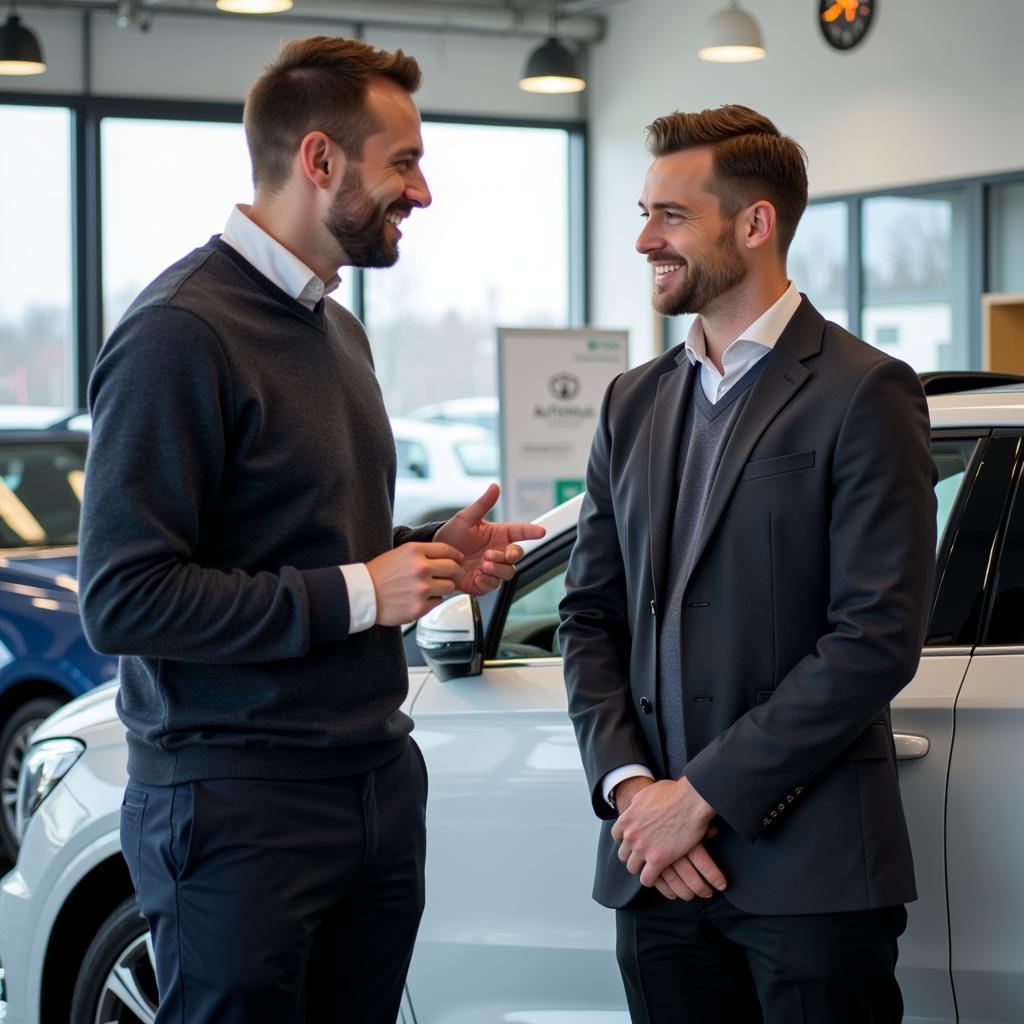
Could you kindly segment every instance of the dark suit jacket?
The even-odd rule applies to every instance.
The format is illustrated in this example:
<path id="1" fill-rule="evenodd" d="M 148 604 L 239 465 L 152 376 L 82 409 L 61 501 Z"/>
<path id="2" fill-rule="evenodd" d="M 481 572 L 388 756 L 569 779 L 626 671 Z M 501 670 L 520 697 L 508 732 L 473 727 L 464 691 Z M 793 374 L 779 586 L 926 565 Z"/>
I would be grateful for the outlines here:
<path id="1" fill-rule="evenodd" d="M 927 622 L 934 570 L 935 506 L 927 405 L 914 371 L 824 320 L 805 298 L 764 365 L 726 448 L 709 498 L 681 611 L 686 775 L 720 816 L 721 834 L 708 845 L 729 881 L 726 896 L 742 910 L 766 914 L 834 912 L 892 905 L 916 898 L 910 848 L 900 797 L 887 704 L 916 671 Z M 603 822 L 594 897 L 606 906 L 622 907 L 638 892 L 640 882 L 619 863 L 610 830 L 614 814 L 599 790 L 604 775 L 625 763 L 642 762 L 663 778 L 665 759 L 658 725 L 656 680 L 658 619 L 678 612 L 658 605 L 667 594 L 675 474 L 684 405 L 695 369 L 680 347 L 616 378 L 606 392 L 592 448 L 578 537 L 569 566 L 560 633 L 570 708 L 596 812 Z"/>

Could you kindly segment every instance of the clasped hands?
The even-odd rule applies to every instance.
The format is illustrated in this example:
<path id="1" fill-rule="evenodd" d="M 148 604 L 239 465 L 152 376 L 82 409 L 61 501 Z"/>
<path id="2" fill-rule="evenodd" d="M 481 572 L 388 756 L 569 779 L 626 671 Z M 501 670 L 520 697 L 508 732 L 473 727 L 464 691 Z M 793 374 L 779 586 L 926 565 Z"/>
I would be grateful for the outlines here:
<path id="1" fill-rule="evenodd" d="M 457 591 L 479 596 L 495 589 L 515 574 L 515 565 L 524 554 L 517 541 L 542 538 L 545 528 L 529 523 L 488 523 L 484 518 L 497 502 L 501 489 L 492 483 L 480 498 L 454 516 L 437 531 L 432 542 L 408 542 L 366 563 L 374 587 L 377 601 L 377 625 L 395 626 L 414 621 Z"/>
<path id="2" fill-rule="evenodd" d="M 677 781 L 665 780 L 656 782 L 644 777 L 628 778 L 615 787 L 615 800 L 620 814 L 612 829 L 612 836 L 619 844 L 618 857 L 632 874 L 639 874 L 641 883 L 647 887 L 654 887 L 668 899 L 692 900 L 696 897 L 707 898 L 726 887 L 726 879 L 704 846 L 704 840 L 715 836 L 716 830 L 709 827 L 715 812 L 684 776 Z"/>

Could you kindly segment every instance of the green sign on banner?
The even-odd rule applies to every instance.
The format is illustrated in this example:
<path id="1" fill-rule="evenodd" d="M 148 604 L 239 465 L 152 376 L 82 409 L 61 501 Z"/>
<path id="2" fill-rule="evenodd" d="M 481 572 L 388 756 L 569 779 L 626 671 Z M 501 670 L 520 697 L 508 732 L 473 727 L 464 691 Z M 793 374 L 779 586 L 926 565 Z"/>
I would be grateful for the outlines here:
<path id="1" fill-rule="evenodd" d="M 584 491 L 584 481 L 580 479 L 555 479 L 555 503 L 560 504 L 581 493 Z"/>

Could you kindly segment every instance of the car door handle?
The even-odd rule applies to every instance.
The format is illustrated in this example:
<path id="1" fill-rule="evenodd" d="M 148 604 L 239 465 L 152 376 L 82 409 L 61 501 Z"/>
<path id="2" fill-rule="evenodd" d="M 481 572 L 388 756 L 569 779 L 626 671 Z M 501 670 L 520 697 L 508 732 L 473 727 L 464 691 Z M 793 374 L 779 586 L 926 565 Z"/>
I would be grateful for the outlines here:
<path id="1" fill-rule="evenodd" d="M 920 759 L 928 753 L 930 746 L 930 740 L 925 736 L 900 733 L 893 734 L 897 760 L 907 760 Z"/>

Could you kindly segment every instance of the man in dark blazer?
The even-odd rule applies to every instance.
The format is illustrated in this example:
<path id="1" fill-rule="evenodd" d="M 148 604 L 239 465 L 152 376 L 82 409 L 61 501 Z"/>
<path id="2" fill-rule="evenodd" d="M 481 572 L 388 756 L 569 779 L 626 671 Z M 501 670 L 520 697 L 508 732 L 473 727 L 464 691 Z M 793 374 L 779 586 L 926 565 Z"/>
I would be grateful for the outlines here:
<path id="1" fill-rule="evenodd" d="M 928 613 L 934 568 L 935 508 L 927 406 L 915 372 L 824 319 L 787 279 L 785 258 L 808 195 L 804 155 L 768 119 L 745 107 L 729 106 L 696 114 L 674 113 L 649 125 L 650 167 L 639 206 L 646 221 L 636 245 L 654 267 L 654 309 L 663 314 L 699 313 L 685 344 L 617 377 L 607 390 L 596 430 L 560 629 L 569 704 L 601 832 L 594 898 L 617 911 L 617 953 L 635 1024 L 899 1024 L 903 1005 L 894 973 L 906 902 L 916 898 L 910 847 L 900 797 L 888 704 L 916 671 Z"/>

